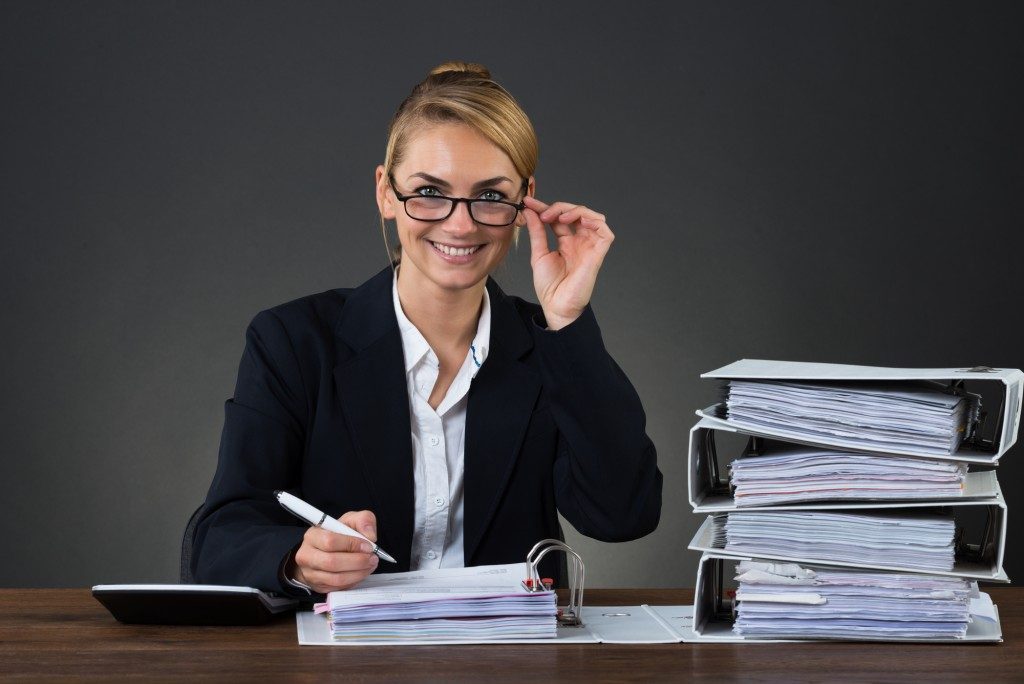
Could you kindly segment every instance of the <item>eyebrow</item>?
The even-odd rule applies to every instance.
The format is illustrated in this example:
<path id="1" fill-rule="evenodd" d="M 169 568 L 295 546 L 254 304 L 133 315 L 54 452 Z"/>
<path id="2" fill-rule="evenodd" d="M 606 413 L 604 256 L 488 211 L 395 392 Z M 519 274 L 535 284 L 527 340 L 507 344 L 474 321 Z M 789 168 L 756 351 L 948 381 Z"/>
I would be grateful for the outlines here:
<path id="1" fill-rule="evenodd" d="M 444 180 L 422 172 L 418 172 L 410 175 L 407 179 L 421 178 L 433 184 L 446 188 L 452 188 L 451 184 Z M 471 189 L 475 190 L 486 187 L 498 185 L 502 182 L 515 183 L 510 178 L 503 176 L 496 177 L 480 181 L 474 184 Z"/>

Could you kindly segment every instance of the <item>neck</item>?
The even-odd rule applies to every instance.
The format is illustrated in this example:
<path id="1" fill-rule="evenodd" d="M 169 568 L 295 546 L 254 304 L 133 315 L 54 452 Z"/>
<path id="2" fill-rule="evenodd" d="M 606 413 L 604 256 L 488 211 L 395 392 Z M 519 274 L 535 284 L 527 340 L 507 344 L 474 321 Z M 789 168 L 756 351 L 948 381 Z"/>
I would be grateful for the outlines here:
<path id="1" fill-rule="evenodd" d="M 410 268 L 399 268 L 397 283 L 399 299 L 404 313 L 438 354 L 455 347 L 459 348 L 468 347 L 475 336 L 484 294 L 486 279 L 466 289 L 449 290 L 439 287 Z"/>

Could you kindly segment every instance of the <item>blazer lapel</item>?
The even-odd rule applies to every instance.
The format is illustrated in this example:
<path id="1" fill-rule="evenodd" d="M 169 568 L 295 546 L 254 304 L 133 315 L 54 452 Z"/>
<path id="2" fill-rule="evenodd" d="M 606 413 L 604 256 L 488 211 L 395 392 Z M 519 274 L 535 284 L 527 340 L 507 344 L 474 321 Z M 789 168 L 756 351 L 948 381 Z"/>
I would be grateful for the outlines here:
<path id="1" fill-rule="evenodd" d="M 349 295 L 335 330 L 337 336 L 352 352 L 346 359 L 341 352 L 333 373 L 340 404 L 375 505 L 381 546 L 394 554 L 401 570 L 409 569 L 414 520 L 413 460 L 410 431 L 409 405 L 401 338 L 392 304 L 392 272 L 390 266 Z"/>
<path id="2" fill-rule="evenodd" d="M 471 384 L 468 397 L 465 438 L 464 556 L 466 563 L 470 562 L 495 512 L 514 465 L 541 387 L 539 374 L 520 360 L 533 346 L 532 339 L 515 307 L 492 279 L 487 284 L 491 305 L 491 338 L 488 356 Z"/>

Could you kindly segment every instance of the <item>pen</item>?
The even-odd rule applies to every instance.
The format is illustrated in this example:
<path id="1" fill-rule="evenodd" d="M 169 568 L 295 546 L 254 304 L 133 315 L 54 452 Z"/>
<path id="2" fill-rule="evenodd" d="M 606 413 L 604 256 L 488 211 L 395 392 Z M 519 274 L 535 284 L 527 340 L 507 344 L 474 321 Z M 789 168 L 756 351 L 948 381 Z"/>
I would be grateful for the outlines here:
<path id="1" fill-rule="evenodd" d="M 326 530 L 340 534 L 351 536 L 364 540 L 372 545 L 372 552 L 382 559 L 392 563 L 397 562 L 394 558 L 362 534 L 334 518 L 330 518 L 327 514 L 295 496 L 283 491 L 276 491 L 275 496 L 278 502 L 283 508 L 311 526 L 318 526 Z"/>

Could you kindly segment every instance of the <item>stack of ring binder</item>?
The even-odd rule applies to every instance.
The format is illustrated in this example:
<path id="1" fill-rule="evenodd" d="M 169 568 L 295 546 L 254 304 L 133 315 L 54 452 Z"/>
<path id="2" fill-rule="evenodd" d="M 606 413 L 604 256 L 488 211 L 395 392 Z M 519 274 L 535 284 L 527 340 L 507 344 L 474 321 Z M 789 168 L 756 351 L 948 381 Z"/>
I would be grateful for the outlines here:
<path id="1" fill-rule="evenodd" d="M 691 641 L 753 641 L 831 639 L 938 642 L 1001 641 L 998 611 L 977 581 L 1009 582 L 1002 567 L 1006 534 L 1006 506 L 993 467 L 1018 438 L 1024 375 L 1020 370 L 980 367 L 952 369 L 906 369 L 776 361 L 742 360 L 701 376 L 725 382 L 723 401 L 697 412 L 700 420 L 689 432 L 688 493 L 693 512 L 709 514 L 688 547 L 700 552 Z"/>

